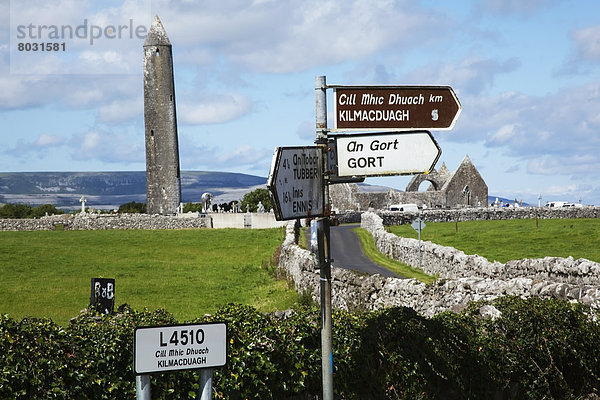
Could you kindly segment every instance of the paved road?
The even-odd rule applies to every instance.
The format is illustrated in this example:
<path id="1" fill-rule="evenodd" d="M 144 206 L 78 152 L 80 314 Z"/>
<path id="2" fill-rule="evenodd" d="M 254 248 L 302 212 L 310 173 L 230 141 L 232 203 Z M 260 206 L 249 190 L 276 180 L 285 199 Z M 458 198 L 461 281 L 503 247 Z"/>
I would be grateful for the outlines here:
<path id="1" fill-rule="evenodd" d="M 399 277 L 389 270 L 371 261 L 368 257 L 363 254 L 358 236 L 351 229 L 361 226 L 358 224 L 345 224 L 339 226 L 330 228 L 331 242 L 331 256 L 335 267 L 348 269 L 363 272 L 370 274 L 379 274 L 386 277 Z M 307 229 L 307 240 L 310 244 L 310 229 Z"/>

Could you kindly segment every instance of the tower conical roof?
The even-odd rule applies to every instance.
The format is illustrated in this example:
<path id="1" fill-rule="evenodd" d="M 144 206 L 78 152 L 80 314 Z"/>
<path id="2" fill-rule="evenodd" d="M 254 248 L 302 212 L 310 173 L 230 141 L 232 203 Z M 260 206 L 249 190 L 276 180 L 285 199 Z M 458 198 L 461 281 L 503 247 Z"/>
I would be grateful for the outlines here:
<path id="1" fill-rule="evenodd" d="M 165 30 L 157 14 L 156 15 L 144 43 L 144 46 L 154 46 L 159 45 L 172 46 L 169 40 Z"/>

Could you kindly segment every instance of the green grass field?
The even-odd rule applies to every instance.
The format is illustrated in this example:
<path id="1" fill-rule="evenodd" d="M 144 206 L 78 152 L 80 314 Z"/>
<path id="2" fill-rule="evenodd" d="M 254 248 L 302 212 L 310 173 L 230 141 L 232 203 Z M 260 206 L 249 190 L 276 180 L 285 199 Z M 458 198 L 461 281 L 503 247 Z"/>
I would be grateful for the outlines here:
<path id="1" fill-rule="evenodd" d="M 496 260 L 502 262 L 525 258 L 541 258 L 546 256 L 584 258 L 600 263 L 600 219 L 575 219 L 563 220 L 559 219 L 547 220 L 532 220 L 480 221 L 437 223 L 426 222 L 426 226 L 421 235 L 421 239 L 442 245 L 454 247 L 463 251 L 467 254 L 477 254 L 486 258 L 491 261 Z M 389 231 L 403 237 L 417 238 L 417 232 L 409 225 L 387 227 Z"/>
<path id="2" fill-rule="evenodd" d="M 283 280 L 273 280 L 267 267 L 276 248 L 283 242 L 283 229 L 246 230 L 230 229 L 152 231 L 148 230 L 72 231 L 0 232 L 0 313 L 19 318 L 26 316 L 50 318 L 63 325 L 89 304 L 91 277 L 115 278 L 115 306 L 126 303 L 137 309 L 150 309 L 165 308 L 181 321 L 189 320 L 207 313 L 214 312 L 219 306 L 230 303 L 250 304 L 263 312 L 290 308 L 299 297 Z"/>

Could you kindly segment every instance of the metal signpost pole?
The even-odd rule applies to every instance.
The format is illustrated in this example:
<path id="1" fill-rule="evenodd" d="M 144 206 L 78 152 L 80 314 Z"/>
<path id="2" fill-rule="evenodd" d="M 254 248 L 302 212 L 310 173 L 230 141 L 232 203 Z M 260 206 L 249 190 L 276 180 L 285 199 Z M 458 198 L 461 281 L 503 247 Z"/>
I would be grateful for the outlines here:
<path id="1" fill-rule="evenodd" d="M 213 371 L 210 367 L 205 369 L 199 369 L 199 382 L 200 400 L 212 400 L 212 389 Z"/>
<path id="2" fill-rule="evenodd" d="M 424 222 L 421 218 L 417 217 L 417 219 L 415 219 L 411 225 L 416 232 L 417 230 L 418 236 L 418 245 L 419 265 L 419 269 L 422 269 L 422 258 L 421 245 L 422 247 L 421 238 L 421 232 L 425 227 L 426 226 Z"/>
<path id="3" fill-rule="evenodd" d="M 150 375 L 145 374 L 141 375 L 136 375 L 136 400 L 151 400 L 151 392 Z"/>
<path id="4" fill-rule="evenodd" d="M 323 400 L 333 400 L 333 360 L 332 337 L 331 277 L 330 242 L 329 199 L 328 180 L 326 176 L 323 187 L 325 206 L 325 217 L 317 219 L 318 259 L 319 257 L 320 279 L 321 315 L 322 324 L 321 331 L 322 361 Z M 324 154 L 323 161 L 323 174 L 328 175 L 326 151 L 327 153 L 327 117 L 326 94 L 326 76 L 317 76 L 315 80 L 316 112 L 316 144 L 323 147 Z"/>
<path id="5" fill-rule="evenodd" d="M 418 232 L 418 237 L 419 245 L 418 243 L 419 257 L 419 269 L 422 269 L 422 257 L 421 240 L 421 229 L 419 229 Z"/>

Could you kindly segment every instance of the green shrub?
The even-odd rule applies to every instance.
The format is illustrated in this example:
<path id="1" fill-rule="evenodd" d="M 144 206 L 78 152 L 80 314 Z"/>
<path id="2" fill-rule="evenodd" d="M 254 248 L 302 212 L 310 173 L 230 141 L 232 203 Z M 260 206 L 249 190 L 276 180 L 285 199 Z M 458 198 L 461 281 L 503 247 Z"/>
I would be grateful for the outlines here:
<path id="1" fill-rule="evenodd" d="M 356 314 L 335 310 L 333 318 L 334 386 L 336 395 L 345 399 L 572 399 L 583 398 L 600 390 L 600 327 L 589 307 L 562 301 L 505 297 L 489 303 L 472 303 L 462 314 L 444 313 L 428 319 L 407 308 L 392 308 L 370 313 Z M 119 399 L 135 397 L 135 378 L 133 370 L 133 332 L 136 326 L 172 325 L 178 322 L 165 310 L 135 311 L 124 305 L 112 317 L 85 312 L 74 318 L 68 327 L 61 327 L 48 320 L 34 319 L 14 320 L 3 315 L 0 320 L 0 398 L 21 399 Z M 213 384 L 214 397 L 221 399 L 306 399 L 321 395 L 320 316 L 317 307 L 305 307 L 274 315 L 261 313 L 249 306 L 229 305 L 193 322 L 223 322 L 227 324 L 228 358 L 226 367 L 215 369 Z M 151 375 L 153 399 L 195 399 L 199 389 L 197 371 Z M 480 317 L 479 310 L 483 304 L 493 304 L 501 313 L 501 317 L 494 319 Z"/>

